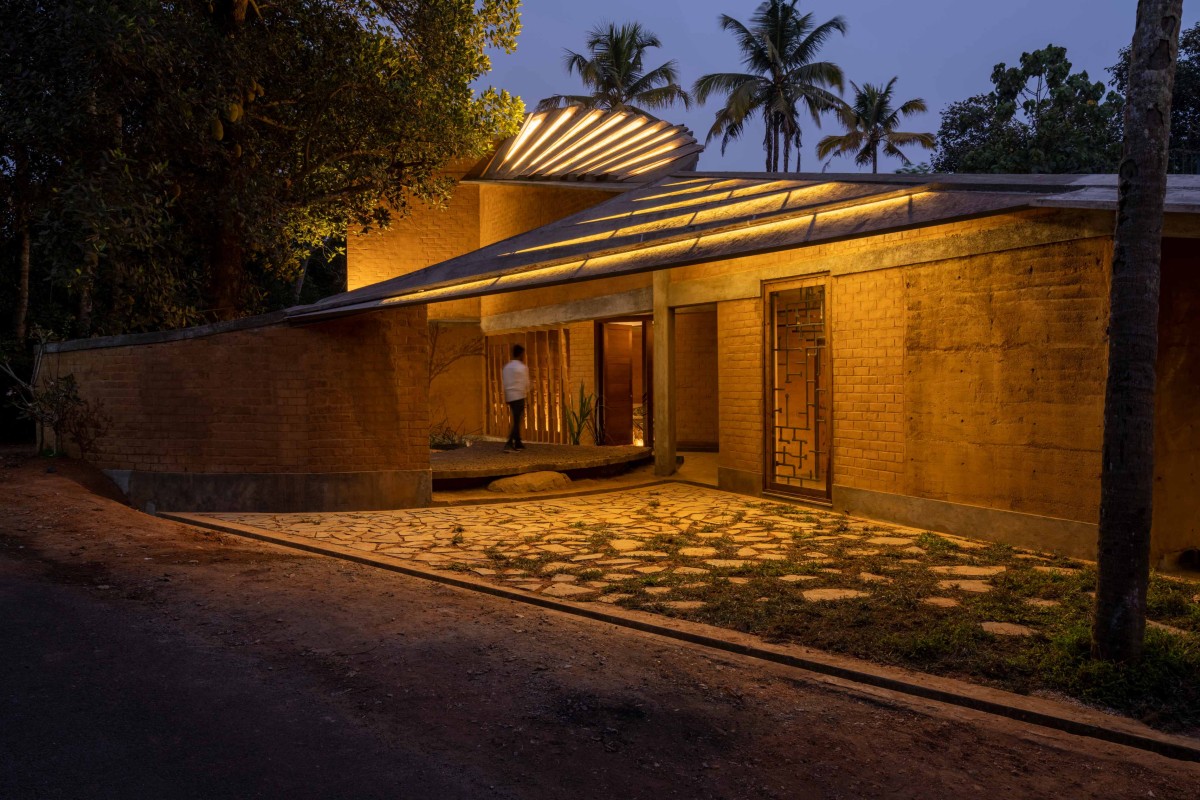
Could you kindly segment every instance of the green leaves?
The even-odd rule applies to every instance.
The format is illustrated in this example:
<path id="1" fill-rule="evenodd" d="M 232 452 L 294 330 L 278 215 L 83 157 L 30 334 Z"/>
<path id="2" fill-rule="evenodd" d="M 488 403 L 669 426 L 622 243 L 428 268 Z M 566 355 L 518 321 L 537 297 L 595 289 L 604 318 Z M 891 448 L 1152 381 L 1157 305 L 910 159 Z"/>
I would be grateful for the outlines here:
<path id="1" fill-rule="evenodd" d="M 939 148 L 932 161 L 935 172 L 1045 173 L 1112 172 L 1120 156 L 1122 100 L 1117 93 L 1106 93 L 1103 82 L 1091 82 L 1086 72 L 1072 73 L 1065 48 L 1051 45 L 1037 51 L 1022 54 L 1019 67 L 997 64 L 992 73 L 993 92 L 951 104 L 944 110 L 938 136 Z"/>
<path id="2" fill-rule="evenodd" d="M 450 159 L 480 157 L 498 140 L 514 133 L 524 113 L 520 100 L 504 92 L 474 86 L 491 66 L 484 49 L 512 50 L 520 27 L 516 0 L 298 0 L 286 3 L 165 4 L 144 0 L 65 0 L 55 4 L 10 0 L 15 7 L 0 36 L 0 198 L 0 245 L 17 235 L 17 217 L 33 219 L 35 283 L 42 303 L 67 301 L 83 335 L 167 327 L 266 310 L 314 247 L 336 247 L 348 223 L 360 229 L 385 226 L 411 202 L 439 202 L 449 190 L 441 171 Z M 24 165 L 19 196 L 14 191 L 17 161 Z"/>

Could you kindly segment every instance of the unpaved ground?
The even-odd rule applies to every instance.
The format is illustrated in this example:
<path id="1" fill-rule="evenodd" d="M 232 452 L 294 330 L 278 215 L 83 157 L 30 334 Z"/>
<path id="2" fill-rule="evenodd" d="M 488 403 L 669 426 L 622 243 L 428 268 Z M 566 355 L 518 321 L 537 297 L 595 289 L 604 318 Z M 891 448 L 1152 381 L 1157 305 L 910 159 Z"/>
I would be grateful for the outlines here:
<path id="1" fill-rule="evenodd" d="M 837 688 L 787 670 L 368 568 L 272 548 L 144 516 L 93 492 L 103 484 L 77 465 L 27 461 L 0 452 L 0 576 L 0 797 L 400 797 L 641 798 L 764 797 L 795 798 L 1126 797 L 1195 798 L 1200 767 L 966 712 Z"/>

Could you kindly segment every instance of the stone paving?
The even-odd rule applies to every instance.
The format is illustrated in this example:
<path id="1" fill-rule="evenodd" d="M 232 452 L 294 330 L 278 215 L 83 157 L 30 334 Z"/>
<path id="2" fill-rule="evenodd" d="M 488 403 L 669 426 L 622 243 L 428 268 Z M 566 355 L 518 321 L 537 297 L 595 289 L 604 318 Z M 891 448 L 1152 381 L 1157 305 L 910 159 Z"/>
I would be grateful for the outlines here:
<path id="1" fill-rule="evenodd" d="M 904 577 L 929 611 L 953 609 L 991 591 L 1009 570 L 1046 579 L 1080 574 L 1080 563 L 944 534 L 936 534 L 682 484 L 669 484 L 587 496 L 486 505 L 358 513 L 210 514 L 212 518 L 302 536 L 419 564 L 430 569 L 463 571 L 520 590 L 572 601 L 597 601 L 684 615 L 704 609 L 712 587 L 740 586 L 751 592 L 771 590 L 772 597 L 749 598 L 764 602 L 783 594 L 799 602 L 822 604 L 871 601 L 872 596 L 898 589 L 891 585 Z M 1028 626 L 980 621 L 983 628 L 996 636 L 1023 636 L 1036 632 Z M 1053 608 L 1059 601 L 1032 597 L 1027 601 L 1032 612 Z"/>

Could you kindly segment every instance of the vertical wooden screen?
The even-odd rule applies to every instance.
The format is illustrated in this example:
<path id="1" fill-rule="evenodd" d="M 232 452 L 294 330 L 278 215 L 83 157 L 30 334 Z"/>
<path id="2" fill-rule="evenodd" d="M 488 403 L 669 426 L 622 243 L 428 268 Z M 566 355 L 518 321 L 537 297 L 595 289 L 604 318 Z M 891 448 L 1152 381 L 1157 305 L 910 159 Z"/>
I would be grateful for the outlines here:
<path id="1" fill-rule="evenodd" d="M 526 441 L 568 444 L 569 437 L 563 417 L 562 398 L 570 382 L 568 371 L 569 357 L 569 335 L 566 329 L 552 328 L 487 337 L 486 373 L 487 395 L 487 432 L 494 436 L 507 436 L 510 424 L 510 413 L 503 392 L 502 369 L 511 359 L 512 346 L 519 343 L 525 347 L 530 386 L 526 404 L 523 437 Z"/>

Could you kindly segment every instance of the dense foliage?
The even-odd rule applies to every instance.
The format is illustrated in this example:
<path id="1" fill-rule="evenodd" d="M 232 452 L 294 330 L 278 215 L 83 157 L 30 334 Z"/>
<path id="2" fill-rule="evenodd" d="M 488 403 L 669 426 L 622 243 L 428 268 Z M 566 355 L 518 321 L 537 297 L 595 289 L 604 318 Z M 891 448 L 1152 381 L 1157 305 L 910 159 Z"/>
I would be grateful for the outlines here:
<path id="1" fill-rule="evenodd" d="M 937 152 L 931 160 L 934 172 L 1015 173 L 1087 173 L 1114 171 L 1120 156 L 1122 100 L 1120 94 L 1106 91 L 1103 82 L 1091 82 L 1086 72 L 1072 72 L 1065 48 L 1051 45 L 1041 50 L 1022 54 L 1019 66 L 996 65 L 991 76 L 993 91 L 950 104 L 942 113 Z"/>
<path id="2" fill-rule="evenodd" d="M 1169 170 L 1173 172 L 1200 174 L 1200 22 L 1181 33 L 1172 97 Z M 1109 69 L 1114 88 L 1123 95 L 1127 92 L 1130 52 L 1128 47 L 1121 51 L 1117 64 Z"/>
<path id="3" fill-rule="evenodd" d="M 514 130 L 522 114 L 521 102 L 497 90 L 473 91 L 472 83 L 491 68 L 484 48 L 513 49 L 518 28 L 517 0 L 304 0 L 269 4 L 235 0 L 165 4 L 156 0 L 2 0 L 0 36 L 0 279 L 5 313 L 30 308 L 25 324 L 8 329 L 23 338 L 34 323 L 62 335 L 107 334 L 175 326 L 247 314 L 290 301 L 304 265 L 334 263 L 346 226 L 380 227 L 415 198 L 437 200 L 449 190 L 439 171 L 452 158 L 477 155 Z"/>

